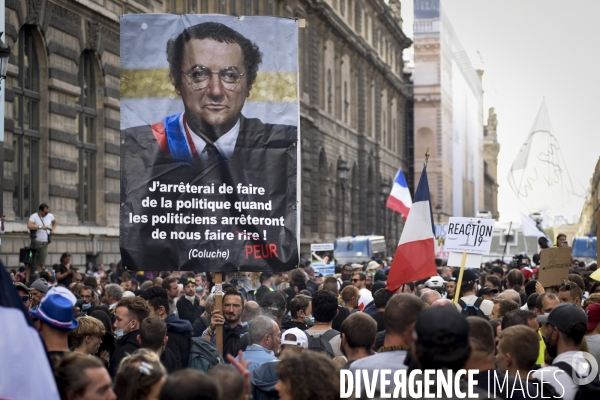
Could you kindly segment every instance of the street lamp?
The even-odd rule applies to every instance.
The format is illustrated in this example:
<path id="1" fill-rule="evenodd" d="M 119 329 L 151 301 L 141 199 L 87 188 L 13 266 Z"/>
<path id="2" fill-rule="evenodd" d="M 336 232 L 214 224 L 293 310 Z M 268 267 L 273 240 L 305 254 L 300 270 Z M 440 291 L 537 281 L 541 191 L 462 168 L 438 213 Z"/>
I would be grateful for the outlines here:
<path id="1" fill-rule="evenodd" d="M 346 184 L 348 177 L 349 168 L 347 166 L 347 162 L 340 159 L 338 163 L 337 174 L 338 172 L 338 180 L 340 184 L 342 191 L 342 237 L 345 236 L 345 208 L 346 198 L 345 196 Z"/>
<path id="2" fill-rule="evenodd" d="M 380 187 L 380 199 L 382 206 L 383 211 L 382 212 L 382 224 L 383 234 L 386 238 L 387 241 L 387 233 L 386 204 L 386 200 L 390 193 L 390 185 L 384 180 L 383 180 Z"/>

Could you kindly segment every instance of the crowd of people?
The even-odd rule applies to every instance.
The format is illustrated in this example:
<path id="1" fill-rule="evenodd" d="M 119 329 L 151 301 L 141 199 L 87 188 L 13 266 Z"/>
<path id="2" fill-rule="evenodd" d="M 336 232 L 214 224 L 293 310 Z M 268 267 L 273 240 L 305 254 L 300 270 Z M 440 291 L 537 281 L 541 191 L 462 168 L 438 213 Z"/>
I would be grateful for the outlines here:
<path id="1" fill-rule="evenodd" d="M 513 262 L 491 261 L 477 269 L 466 269 L 458 286 L 459 268 L 439 265 L 438 275 L 422 281 L 406 283 L 395 294 L 385 288 L 390 267 L 386 260 L 373 260 L 367 263 L 338 265 L 334 276 L 322 277 L 308 261 L 289 272 L 240 273 L 228 274 L 220 289 L 214 282 L 214 274 L 175 271 L 129 272 L 119 265 L 75 267 L 70 264 L 70 253 L 65 253 L 51 271 L 41 268 L 27 280 L 22 271 L 10 271 L 15 286 L 45 346 L 62 399 L 162 399 L 334 399 L 340 397 L 340 370 L 365 371 L 377 383 L 376 370 L 449 369 L 477 369 L 479 398 L 546 398 L 551 394 L 574 400 L 578 389 L 571 378 L 570 369 L 580 371 L 583 361 L 573 356 L 583 350 L 600 359 L 600 283 L 589 278 L 597 263 L 586 265 L 574 259 L 568 279 L 559 287 L 545 287 L 536 279 L 539 256 L 514 258 Z M 216 347 L 217 326 L 223 326 L 223 354 Z M 492 370 L 510 384 L 502 386 L 487 377 Z M 221 310 L 216 309 L 215 289 L 223 291 Z M 376 385 L 381 396 L 387 387 L 385 382 Z M 527 391 L 510 391 L 515 386 L 531 389 Z"/>

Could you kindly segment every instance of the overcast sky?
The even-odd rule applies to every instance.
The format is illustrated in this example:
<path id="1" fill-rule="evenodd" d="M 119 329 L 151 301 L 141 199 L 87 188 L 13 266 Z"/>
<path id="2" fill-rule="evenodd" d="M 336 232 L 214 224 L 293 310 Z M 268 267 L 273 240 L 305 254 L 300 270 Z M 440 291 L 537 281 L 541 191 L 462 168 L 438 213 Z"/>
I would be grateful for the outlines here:
<path id="1" fill-rule="evenodd" d="M 474 66 L 485 70 L 483 81 L 485 114 L 489 107 L 495 107 L 498 118 L 498 136 L 501 147 L 498 170 L 499 192 L 499 209 L 502 220 L 518 219 L 518 213 L 512 213 L 521 207 L 509 186 L 507 176 L 512 162 L 529 133 L 544 96 L 552 124 L 572 178 L 588 189 L 595 165 L 600 155 L 600 135 L 596 116 L 600 113 L 600 25 L 597 21 L 600 11 L 600 0 L 580 0 L 576 2 L 569 0 L 442 0 L 443 7 Z M 401 1 L 405 32 L 412 37 L 413 5 L 411 1 Z M 554 212 L 572 220 L 574 215 L 580 216 L 582 199 Z"/>

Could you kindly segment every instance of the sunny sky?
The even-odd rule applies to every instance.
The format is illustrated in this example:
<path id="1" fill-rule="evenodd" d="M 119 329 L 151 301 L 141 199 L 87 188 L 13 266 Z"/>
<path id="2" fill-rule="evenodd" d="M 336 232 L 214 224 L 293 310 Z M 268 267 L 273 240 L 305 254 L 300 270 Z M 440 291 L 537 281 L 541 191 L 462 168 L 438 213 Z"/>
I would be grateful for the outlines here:
<path id="1" fill-rule="evenodd" d="M 571 176 L 587 190 L 600 152 L 600 135 L 595 131 L 597 126 L 596 117 L 600 109 L 600 54 L 600 26 L 597 22 L 600 11 L 600 2 L 595 0 L 582 0 L 575 2 L 567 0 L 442 0 L 442 5 L 473 65 L 484 68 L 484 110 L 494 106 L 498 117 L 498 134 L 501 147 L 498 172 L 499 190 L 499 207 L 502 220 L 518 219 L 519 202 L 508 184 L 507 176 L 512 162 L 529 133 L 543 99 L 545 99 L 551 121 Z M 583 202 L 581 199 L 553 213 L 572 220 L 574 215 L 579 216 Z M 412 2 L 402 1 L 402 8 L 405 30 L 412 38 Z"/>

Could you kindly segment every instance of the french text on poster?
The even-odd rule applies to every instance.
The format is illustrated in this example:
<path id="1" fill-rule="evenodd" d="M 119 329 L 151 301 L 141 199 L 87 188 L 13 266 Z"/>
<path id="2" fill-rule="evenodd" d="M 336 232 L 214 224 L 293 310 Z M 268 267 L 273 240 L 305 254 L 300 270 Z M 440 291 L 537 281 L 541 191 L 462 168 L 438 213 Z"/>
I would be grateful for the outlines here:
<path id="1" fill-rule="evenodd" d="M 216 15 L 135 14 L 121 17 L 121 146 L 120 247 L 123 265 L 132 270 L 174 270 L 229 272 L 288 271 L 299 264 L 298 226 L 299 222 L 298 170 L 299 138 L 297 41 L 298 37 L 297 20 L 271 17 L 236 17 Z"/>
<path id="2" fill-rule="evenodd" d="M 458 217 L 450 217 L 446 233 L 445 248 L 448 252 L 476 254 L 485 255 L 489 253 L 491 245 L 494 223 L 493 219 L 470 218 Z"/>
<path id="3" fill-rule="evenodd" d="M 556 247 L 554 248 L 542 249 L 540 253 L 540 263 L 538 275 L 538 279 L 544 287 L 554 286 L 558 286 L 562 284 L 564 280 L 568 279 L 568 276 L 571 265 L 571 247 Z"/>

